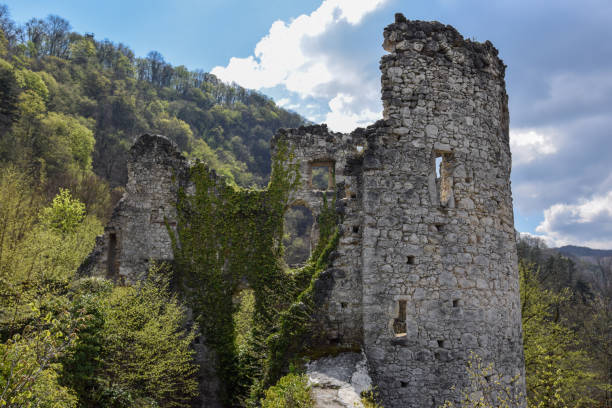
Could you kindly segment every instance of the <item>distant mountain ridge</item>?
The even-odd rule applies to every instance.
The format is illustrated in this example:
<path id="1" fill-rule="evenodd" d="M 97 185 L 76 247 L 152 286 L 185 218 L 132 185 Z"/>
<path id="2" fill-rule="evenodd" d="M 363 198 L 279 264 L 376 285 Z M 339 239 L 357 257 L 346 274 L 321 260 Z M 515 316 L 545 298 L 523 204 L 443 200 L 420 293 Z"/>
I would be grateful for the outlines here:
<path id="1" fill-rule="evenodd" d="M 571 245 L 568 245 L 557 248 L 551 248 L 567 256 L 573 256 L 581 258 L 584 257 L 602 258 L 605 257 L 612 257 L 612 250 L 602 250 L 585 247 Z"/>

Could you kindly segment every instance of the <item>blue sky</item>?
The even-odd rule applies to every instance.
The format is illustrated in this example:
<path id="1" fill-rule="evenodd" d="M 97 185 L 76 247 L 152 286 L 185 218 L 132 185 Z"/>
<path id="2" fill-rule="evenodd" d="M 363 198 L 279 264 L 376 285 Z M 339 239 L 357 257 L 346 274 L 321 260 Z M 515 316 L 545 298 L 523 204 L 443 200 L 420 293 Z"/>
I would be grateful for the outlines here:
<path id="1" fill-rule="evenodd" d="M 452 25 L 468 38 L 493 41 L 508 68 L 506 80 L 509 94 L 513 159 L 513 186 L 516 228 L 520 231 L 544 237 L 550 245 L 578 244 L 599 248 L 612 248 L 612 74 L 612 4 L 609 0 L 208 0 L 143 1 L 5 0 L 14 20 L 22 23 L 31 18 L 57 14 L 69 20 L 76 32 L 93 32 L 97 39 L 108 39 L 128 45 L 139 57 L 157 49 L 170 63 L 213 72 L 223 79 L 256 89 L 273 97 L 280 105 L 293 110 L 316 122 L 327 122 L 331 128 L 344 131 L 371 123 L 381 117 L 380 88 L 378 61 L 383 53 L 381 46 L 383 28 L 393 21 L 394 12 L 401 12 L 411 19 L 436 20 Z"/>

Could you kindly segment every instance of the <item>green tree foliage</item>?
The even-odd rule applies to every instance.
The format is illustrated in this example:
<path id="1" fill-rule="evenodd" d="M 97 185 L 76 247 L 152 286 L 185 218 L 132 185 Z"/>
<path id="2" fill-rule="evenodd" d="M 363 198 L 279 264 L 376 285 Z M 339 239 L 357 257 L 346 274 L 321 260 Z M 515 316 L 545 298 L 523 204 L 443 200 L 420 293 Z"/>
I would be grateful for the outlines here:
<path id="1" fill-rule="evenodd" d="M 71 283 L 72 306 L 87 313 L 88 319 L 79 332 L 79 339 L 66 356 L 61 359 L 61 385 L 71 389 L 77 397 L 79 407 L 189 407 L 197 391 L 197 367 L 193 361 L 194 352 L 191 347 L 197 328 L 186 329 L 186 311 L 169 289 L 167 273 L 159 268 L 153 268 L 146 279 L 136 286 L 114 286 L 111 282 L 98 278 L 84 278 Z"/>
<path id="2" fill-rule="evenodd" d="M 55 315 L 50 311 L 42 318 L 41 311 L 35 306 L 30 304 L 34 314 L 32 318 L 33 324 L 28 325 L 20 334 L 16 334 L 6 342 L 0 345 L 0 406 L 13 407 L 27 407 L 31 406 L 72 408 L 76 406 L 77 399 L 69 389 L 59 385 L 55 361 L 65 353 L 76 341 L 78 328 L 85 318 L 81 316 L 76 317 L 65 310 L 61 313 Z"/>
<path id="3" fill-rule="evenodd" d="M 261 408 L 310 408 L 314 406 L 314 401 L 311 395 L 310 387 L 308 384 L 308 378 L 305 374 L 301 374 L 290 373 L 279 380 L 277 384 L 269 388 L 265 393 L 265 397 L 261 401 Z"/>
<path id="4" fill-rule="evenodd" d="M 31 231 L 37 219 L 39 201 L 30 186 L 31 180 L 11 165 L 0 169 L 0 279 L 7 281 L 11 278 L 12 268 L 17 262 L 16 258 L 21 244 L 29 231 Z"/>
<path id="5" fill-rule="evenodd" d="M 562 305 L 570 299 L 569 290 L 558 292 L 543 288 L 538 278 L 537 272 L 532 265 L 521 263 L 520 268 L 521 300 L 524 340 L 527 390 L 528 404 L 533 407 L 588 407 L 595 403 L 591 396 L 596 385 L 595 376 L 590 369 L 591 362 L 586 351 L 582 349 L 575 332 L 563 324 L 559 312 Z"/>
<path id="6" fill-rule="evenodd" d="M 361 392 L 361 402 L 365 408 L 384 408 L 379 402 L 379 395 L 376 389 L 369 388 Z"/>
<path id="7" fill-rule="evenodd" d="M 285 229 L 285 233 L 283 237 L 283 244 L 285 249 L 284 260 L 289 265 L 303 264 L 310 254 L 312 226 L 314 221 L 312 214 L 309 209 L 303 206 L 294 206 L 286 210 L 284 221 Z"/>
<path id="8" fill-rule="evenodd" d="M 89 170 L 90 164 L 96 174 L 114 186 L 123 185 L 126 181 L 127 153 L 134 136 L 145 132 L 162 133 L 174 140 L 184 153 L 204 160 L 222 175 L 243 186 L 265 185 L 270 169 L 269 139 L 279 127 L 297 127 L 305 122 L 300 116 L 283 110 L 262 94 L 233 85 L 224 84 L 211 74 L 170 65 L 159 52 L 152 51 L 144 58 L 136 58 L 132 50 L 122 44 L 96 40 L 92 34 L 83 35 L 70 31 L 70 24 L 60 17 L 51 15 L 44 19 L 32 19 L 21 27 L 11 21 L 5 6 L 0 11 L 0 57 L 4 58 L 0 63 L 0 128 L 10 135 L 0 145 L 0 160 L 30 164 L 42 159 L 46 165 L 53 185 L 58 185 L 57 179 L 66 179 L 66 170 L 75 168 Z M 202 141 L 211 151 L 203 152 Z M 87 153 L 93 148 L 92 163 Z"/>
<path id="9" fill-rule="evenodd" d="M 167 277 L 157 269 L 152 270 L 147 280 L 135 287 L 113 287 L 112 283 L 96 279 L 75 280 L 75 271 L 92 248 L 95 236 L 101 232 L 101 225 L 94 215 L 88 214 L 84 205 L 64 189 L 45 207 L 44 196 L 32 178 L 26 176 L 14 166 L 0 167 L 0 406 L 65 408 L 97 406 L 132 407 L 188 407 L 197 389 L 191 344 L 197 329 L 185 330 L 186 312 L 169 290 Z"/>
<path id="10" fill-rule="evenodd" d="M 53 200 L 52 205 L 42 210 L 40 218 L 43 225 L 48 228 L 53 229 L 61 233 L 66 233 L 73 232 L 83 220 L 85 215 L 85 205 L 71 196 L 69 190 L 61 189 L 59 194 Z"/>
<path id="11" fill-rule="evenodd" d="M 56 113 L 50 112 L 43 120 L 41 130 L 46 133 L 46 137 L 49 142 L 49 149 L 46 157 L 50 167 L 61 169 L 56 171 L 80 170 L 85 171 L 91 169 L 92 154 L 95 142 L 92 131 L 82 124 L 81 121 L 87 122 L 81 119 Z"/>
<path id="12" fill-rule="evenodd" d="M 71 356 L 63 361 L 65 382 L 77 391 L 81 406 L 103 406 L 126 407 L 145 405 L 164 407 L 188 407 L 197 392 L 196 367 L 193 362 L 194 352 L 191 348 L 197 328 L 185 330 L 186 316 L 185 310 L 168 289 L 168 278 L 160 268 L 153 268 L 150 272 L 148 278 L 136 286 L 113 287 L 102 282 L 86 281 L 79 284 L 86 286 L 77 302 L 93 317 L 80 334 L 81 338 Z"/>
<path id="13" fill-rule="evenodd" d="M 523 335 L 526 372 L 527 403 L 529 407 L 546 408 L 608 406 L 612 389 L 609 375 L 611 330 L 609 307 L 610 297 L 581 271 L 572 260 L 550 250 L 539 240 L 529 238 L 519 240 L 518 246 Z M 477 356 L 472 356 L 467 367 L 470 385 L 461 391 L 463 396 L 460 406 L 475 407 L 522 407 L 522 397 L 512 394 L 513 389 L 495 379 L 496 374 L 493 366 L 484 366 Z M 445 407 L 455 406 L 454 402 L 446 402 Z"/>
<path id="14" fill-rule="evenodd" d="M 267 143 L 277 127 L 303 124 L 300 116 L 283 111 L 262 95 L 219 82 L 214 76 L 168 65 L 158 52 L 139 60 L 128 47 L 71 32 L 69 23 L 57 16 L 31 20 L 21 27 L 10 20 L 6 6 L 0 6 L 0 215 L 0 391 L 3 405 L 53 407 L 99 406 L 128 407 L 189 407 L 197 390 L 196 371 L 191 347 L 197 327 L 186 329 L 186 312 L 169 290 L 166 275 L 155 269 L 141 285 L 115 288 L 112 283 L 97 279 L 77 279 L 75 272 L 92 245 L 121 190 L 108 187 L 124 184 L 127 154 L 134 135 L 146 132 L 166 133 L 190 157 L 204 161 L 232 183 L 263 185 L 271 167 Z M 227 336 L 239 351 L 238 368 L 252 367 L 253 344 L 250 326 L 263 301 L 244 295 L 239 307 L 230 307 L 242 336 Z M 286 193 L 286 187 L 272 184 L 271 195 Z M 256 337 L 261 344 L 265 336 Z"/>
<path id="15" fill-rule="evenodd" d="M 0 168 L 0 363 L 0 405 L 12 407 L 38 406 L 45 407 L 76 407 L 76 398 L 71 390 L 58 384 L 57 360 L 75 344 L 78 332 L 88 317 L 80 310 L 73 308 L 70 301 L 66 296 L 66 285 L 83 258 L 92 248 L 93 238 L 101 229 L 99 222 L 81 217 L 69 231 L 58 230 L 42 222 L 39 210 L 43 201 L 38 191 L 32 187 L 32 179 L 24 175 L 13 166 Z M 62 221 L 56 217 L 60 226 Z M 78 207 L 80 203 L 72 202 Z"/>
<path id="16" fill-rule="evenodd" d="M 191 168 L 191 179 L 196 187 L 193 195 L 181 192 L 178 204 L 178 226 L 176 234 L 170 229 L 175 257 L 177 285 L 185 295 L 203 332 L 207 345 L 216 353 L 218 374 L 223 385 L 219 395 L 227 406 L 257 405 L 265 389 L 285 374 L 290 364 L 297 359 L 311 339 L 315 307 L 313 298 L 314 282 L 327 264 L 327 257 L 337 243 L 335 207 L 326 205 L 321 216 L 321 233 L 318 244 L 307 266 L 297 271 L 287 270 L 282 260 L 283 217 L 291 194 L 300 182 L 298 170 L 288 146 L 281 142 L 278 146 L 272 168 L 272 176 L 267 188 L 263 190 L 239 188 L 229 184 L 200 164 Z"/>
<path id="17" fill-rule="evenodd" d="M 210 348 L 216 352 L 218 363 L 217 369 L 223 385 L 222 397 L 228 405 L 237 403 L 246 396 L 251 383 L 261 375 L 265 349 L 253 354 L 253 348 L 245 347 L 239 348 L 236 340 L 235 315 L 240 306 L 233 301 L 243 280 L 253 290 L 255 301 L 249 336 L 255 339 L 259 348 L 276 323 L 275 318 L 281 310 L 291 303 L 295 286 L 278 261 L 283 249 L 279 244 L 282 231 L 282 217 L 290 193 L 298 183 L 296 165 L 287 166 L 291 161 L 287 146 L 280 149 L 269 185 L 266 190 L 241 189 L 227 184 L 201 164 L 191 168 L 191 176 L 196 190 L 193 196 L 181 192 L 178 205 L 178 235 L 171 231 L 179 284 L 186 295 Z M 235 219 L 243 219 L 242 223 L 236 223 Z"/>
<path id="18" fill-rule="evenodd" d="M 17 104 L 19 92 L 20 91 L 15 74 L 14 70 L 11 64 L 0 58 L 0 134 L 3 135 L 17 119 Z"/>
<path id="19" fill-rule="evenodd" d="M 591 385 L 585 390 L 584 398 L 594 400 L 593 405 L 607 407 L 612 405 L 612 290 L 610 275 L 612 277 L 612 263 L 607 259 L 601 259 L 597 264 L 589 264 L 563 256 L 559 252 L 549 249 L 540 240 L 533 238 L 522 238 L 517 245 L 519 257 L 528 265 L 530 270 L 537 270 L 536 278 L 530 279 L 544 291 L 542 295 L 551 302 L 552 321 L 557 327 L 570 332 L 576 342 L 568 349 L 573 352 L 580 352 L 582 357 L 586 355 L 586 365 L 576 366 L 586 371 L 592 377 L 592 381 L 581 381 Z M 540 320 L 543 324 L 551 319 Z M 549 295 L 555 298 L 549 299 Z"/>

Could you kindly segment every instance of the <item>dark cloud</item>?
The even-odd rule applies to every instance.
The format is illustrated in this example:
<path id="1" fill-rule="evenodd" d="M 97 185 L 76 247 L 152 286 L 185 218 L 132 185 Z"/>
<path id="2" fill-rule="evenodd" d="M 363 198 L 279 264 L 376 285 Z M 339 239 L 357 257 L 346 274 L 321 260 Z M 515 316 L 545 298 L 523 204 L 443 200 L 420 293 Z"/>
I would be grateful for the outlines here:
<path id="1" fill-rule="evenodd" d="M 604 194 L 612 190 L 612 161 L 610 157 L 612 150 L 612 116 L 603 116 L 581 118 L 564 125 L 553 126 L 545 131 L 553 132 L 552 142 L 557 150 L 554 154 L 536 156 L 532 162 L 515 165 L 512 174 L 515 204 L 520 211 L 527 213 L 539 212 L 557 203 L 576 203 L 595 194 Z"/>

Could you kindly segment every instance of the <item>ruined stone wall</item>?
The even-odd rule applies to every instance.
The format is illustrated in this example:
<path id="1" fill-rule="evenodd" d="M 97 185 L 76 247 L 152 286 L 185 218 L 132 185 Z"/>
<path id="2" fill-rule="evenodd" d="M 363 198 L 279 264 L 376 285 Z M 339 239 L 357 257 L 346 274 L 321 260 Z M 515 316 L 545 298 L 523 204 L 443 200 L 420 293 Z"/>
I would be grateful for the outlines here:
<path id="1" fill-rule="evenodd" d="M 139 138 L 130 150 L 130 158 L 128 162 L 128 180 L 125 194 L 114 210 L 110 222 L 105 228 L 104 235 L 98 238 L 96 247 L 88 260 L 81 268 L 81 273 L 93 276 L 100 276 L 126 283 L 137 282 L 145 276 L 152 261 L 172 261 L 174 257 L 170 238 L 166 224 L 171 228 L 176 227 L 176 207 L 178 188 L 188 182 L 187 172 L 188 166 L 185 159 L 178 151 L 173 142 L 162 136 L 145 134 Z"/>
<path id="2" fill-rule="evenodd" d="M 336 197 L 336 205 L 341 217 L 341 238 L 331 268 L 320 277 L 327 299 L 321 303 L 329 343 L 347 346 L 360 340 L 368 359 L 370 371 L 387 407 L 436 407 L 459 397 L 458 390 L 468 382 L 465 369 L 470 352 L 476 353 L 487 363 L 492 362 L 506 382 L 519 374 L 515 390 L 524 393 L 522 341 L 517 266 L 510 185 L 511 158 L 509 149 L 507 97 L 504 80 L 505 67 L 491 43 L 479 44 L 464 39 L 454 28 L 437 23 L 409 21 L 399 14 L 395 23 L 385 29 L 384 48 L 391 53 L 381 60 L 384 119 L 372 126 L 346 135 L 327 132 L 327 127 L 315 126 L 282 132 L 301 163 L 302 184 L 294 199 L 307 205 L 316 215 L 324 194 L 309 183 L 311 168 L 323 161 L 334 164 L 335 181 L 326 194 Z"/>
<path id="3" fill-rule="evenodd" d="M 171 239 L 167 228 L 176 230 L 178 194 L 180 187 L 192 192 L 193 188 L 189 180 L 189 166 L 185 158 L 180 154 L 176 145 L 164 136 L 144 134 L 140 136 L 130 150 L 130 158 L 128 162 L 128 180 L 125 193 L 113 212 L 111 219 L 105 228 L 103 235 L 97 238 L 95 248 L 79 270 L 80 275 L 105 277 L 119 283 L 128 284 L 136 283 L 145 277 L 152 263 L 171 262 L 174 258 Z M 215 370 L 215 354 L 205 344 L 201 333 L 193 346 L 196 353 L 196 361 L 200 367 L 199 376 L 200 397 L 199 404 L 202 408 L 216 408 L 222 406 L 218 399 L 219 382 Z"/>
<path id="4" fill-rule="evenodd" d="M 466 365 L 470 351 L 477 353 L 486 363 L 493 363 L 506 382 L 519 374 L 515 390 L 525 392 L 517 259 L 514 236 L 510 177 L 511 159 L 509 147 L 507 98 L 504 80 L 505 67 L 491 43 L 480 44 L 464 39 L 454 28 L 437 23 L 409 21 L 400 15 L 384 31 L 384 48 L 390 53 L 381 60 L 383 119 L 372 126 L 346 134 L 330 132 L 325 125 L 279 131 L 270 144 L 273 152 L 281 141 L 287 141 L 300 170 L 301 185 L 291 198 L 290 204 L 307 206 L 317 219 L 325 199 L 334 204 L 340 219 L 340 241 L 330 260 L 331 267 L 322 273 L 315 285 L 318 310 L 316 326 L 327 345 L 363 349 L 374 384 L 382 396 L 384 407 L 438 407 L 447 399 L 458 401 L 460 389 L 467 384 Z M 146 271 L 150 260 L 173 259 L 166 221 L 171 229 L 176 219 L 176 193 L 182 185 L 189 191 L 186 163 L 166 138 L 144 135 L 132 149 L 126 193 L 84 270 L 91 274 L 136 282 Z M 311 183 L 313 168 L 329 168 L 330 184 L 319 189 Z M 214 372 L 204 373 L 202 392 L 209 396 L 208 384 L 215 388 Z M 216 406 L 213 399 L 201 406 Z"/>
<path id="5" fill-rule="evenodd" d="M 334 205 L 341 216 L 341 236 L 336 252 L 333 256 L 331 268 L 323 272 L 319 280 L 317 298 L 322 301 L 317 322 L 325 333 L 325 339 L 329 345 L 345 347 L 360 346 L 362 342 L 361 275 L 361 247 L 362 217 L 360 200 L 361 182 L 361 173 L 360 169 L 365 143 L 364 133 L 360 131 L 347 135 L 328 131 L 327 125 L 302 127 L 298 129 L 281 130 L 272 141 L 272 150 L 276 148 L 277 141 L 282 140 L 288 142 L 295 161 L 299 163 L 300 185 L 290 198 L 290 205 L 302 205 L 310 209 L 315 220 L 313 227 L 316 236 L 318 229 L 316 219 L 320 215 L 325 196 L 329 205 Z M 326 190 L 317 189 L 312 183 L 312 169 L 322 166 L 329 166 L 332 181 Z"/>
<path id="6" fill-rule="evenodd" d="M 466 385 L 465 366 L 470 350 L 476 353 L 487 363 L 492 361 L 507 380 L 523 372 L 522 339 L 517 264 L 510 185 L 511 160 L 508 137 L 508 116 L 503 64 L 491 43 L 480 44 L 464 40 L 454 28 L 437 23 L 409 21 L 399 14 L 395 23 L 386 28 L 384 47 L 389 53 L 381 60 L 384 120 L 367 150 L 377 158 L 363 168 L 363 306 L 364 344 L 374 379 L 384 397 L 386 407 L 435 407 L 458 396 L 450 387 Z M 442 162 L 437 176 L 436 161 Z"/>

